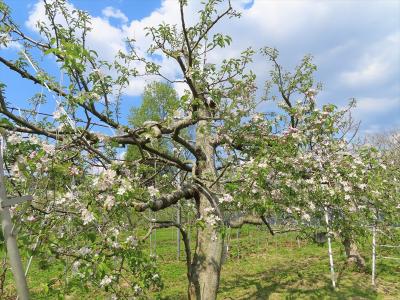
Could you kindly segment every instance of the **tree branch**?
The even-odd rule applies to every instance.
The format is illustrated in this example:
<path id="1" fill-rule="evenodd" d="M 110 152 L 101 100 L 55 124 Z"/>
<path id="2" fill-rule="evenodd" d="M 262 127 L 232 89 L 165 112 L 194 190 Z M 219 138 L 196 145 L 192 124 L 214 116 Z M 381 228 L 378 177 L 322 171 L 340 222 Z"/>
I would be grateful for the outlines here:
<path id="1" fill-rule="evenodd" d="M 153 211 L 157 211 L 171 206 L 177 203 L 180 199 L 184 198 L 188 199 L 192 198 L 197 191 L 193 185 L 189 184 L 177 190 L 168 195 L 162 196 L 160 198 L 152 200 L 146 203 L 139 203 L 137 202 L 133 204 L 136 211 L 141 212 L 146 211 L 144 210 L 150 209 Z"/>

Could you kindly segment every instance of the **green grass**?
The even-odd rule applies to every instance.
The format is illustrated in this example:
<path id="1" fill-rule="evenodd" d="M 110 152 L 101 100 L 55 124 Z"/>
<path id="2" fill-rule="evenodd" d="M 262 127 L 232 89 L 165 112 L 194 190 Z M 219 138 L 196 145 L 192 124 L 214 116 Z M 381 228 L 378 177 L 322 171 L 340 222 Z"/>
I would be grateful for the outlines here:
<path id="1" fill-rule="evenodd" d="M 380 259 L 377 265 L 377 288 L 371 288 L 370 255 L 370 244 L 367 242 L 363 251 L 368 266 L 366 271 L 361 273 L 354 270 L 345 264 L 345 257 L 340 244 L 334 242 L 333 246 L 338 288 L 334 291 L 331 284 L 327 251 L 327 246 L 319 246 L 303 240 L 299 246 L 295 238 L 295 234 L 284 234 L 273 237 L 264 231 L 249 227 L 243 227 L 237 240 L 236 229 L 231 232 L 229 256 L 223 267 L 219 294 L 217 299 L 393 299 L 400 299 L 400 262 Z M 165 287 L 161 292 L 154 292 L 151 297 L 165 299 L 186 299 L 187 282 L 183 248 L 180 262 L 176 257 L 176 231 L 172 229 L 157 230 L 153 238 L 157 245 L 156 250 L 158 263 Z M 29 284 L 32 289 L 32 299 L 55 299 L 54 295 L 45 293 L 47 283 L 52 280 L 61 277 L 64 269 L 61 265 L 53 264 L 42 271 L 35 260 L 29 276 Z M 96 292 L 96 296 L 87 294 L 81 291 L 76 291 L 69 299 L 105 299 L 101 292 Z M 9 276 L 7 290 L 9 295 L 13 294 L 12 282 Z M 149 243 L 145 248 L 150 252 Z"/>

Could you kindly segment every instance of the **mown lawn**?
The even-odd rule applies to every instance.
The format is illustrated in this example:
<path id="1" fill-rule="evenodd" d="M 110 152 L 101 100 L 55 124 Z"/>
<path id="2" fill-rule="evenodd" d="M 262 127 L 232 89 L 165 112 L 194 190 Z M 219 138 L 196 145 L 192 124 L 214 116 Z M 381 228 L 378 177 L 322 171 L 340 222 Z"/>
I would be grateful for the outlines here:
<path id="1" fill-rule="evenodd" d="M 255 228 L 245 227 L 240 232 L 239 240 L 235 229 L 230 234 L 230 248 L 229 255 L 223 267 L 219 294 L 218 299 L 349 299 L 400 299 L 400 261 L 378 259 L 377 270 L 377 288 L 371 288 L 370 244 L 366 241 L 364 252 L 368 266 L 366 272 L 358 272 L 345 264 L 343 250 L 337 242 L 333 246 L 338 289 L 333 290 L 331 284 L 327 251 L 327 246 L 321 246 L 305 241 L 297 242 L 295 234 L 284 234 L 273 237 L 266 232 Z M 154 292 L 149 299 L 186 299 L 187 282 L 183 248 L 180 262 L 176 257 L 176 231 L 171 229 L 157 230 L 152 240 L 156 240 L 156 250 L 159 267 L 165 286 L 161 292 Z M 47 284 L 63 276 L 63 266 L 51 263 L 46 269 L 40 268 L 35 260 L 29 276 L 29 282 L 32 292 L 32 299 L 57 299 L 57 295 L 47 291 Z M 67 299 L 107 299 L 100 290 L 95 293 L 78 290 Z M 9 276 L 7 288 L 8 299 L 14 299 L 11 278 Z M 392 252 L 400 257 L 399 253 Z M 150 247 L 146 245 L 149 252 Z"/>

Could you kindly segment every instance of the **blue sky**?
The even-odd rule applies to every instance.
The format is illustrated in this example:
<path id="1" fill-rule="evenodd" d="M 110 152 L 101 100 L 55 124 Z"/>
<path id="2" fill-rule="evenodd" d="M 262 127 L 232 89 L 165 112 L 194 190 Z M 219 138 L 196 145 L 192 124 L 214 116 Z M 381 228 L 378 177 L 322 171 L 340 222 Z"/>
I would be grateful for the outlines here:
<path id="1" fill-rule="evenodd" d="M 281 63 L 290 69 L 306 54 L 312 54 L 318 67 L 317 79 L 323 83 L 324 89 L 317 99 L 321 103 L 331 102 L 343 107 L 353 96 L 358 102 L 358 106 L 354 113 L 355 118 L 362 121 L 362 133 L 376 132 L 400 127 L 400 1 L 338 0 L 324 1 L 312 0 L 282 1 L 276 0 L 234 0 L 233 5 L 242 12 L 242 18 L 227 20 L 220 24 L 217 29 L 231 35 L 234 41 L 231 47 L 215 53 L 210 59 L 216 61 L 226 57 L 238 55 L 240 51 L 250 46 L 258 49 L 264 46 L 277 47 L 281 54 Z M 144 27 L 158 24 L 163 21 L 175 23 L 179 19 L 175 0 L 115 0 L 76 0 L 70 2 L 72 6 L 88 11 L 93 18 L 93 33 L 90 41 L 92 46 L 96 50 L 106 59 L 111 59 L 119 48 L 124 47 L 123 41 L 126 36 L 135 37 L 144 50 L 149 42 L 144 35 Z M 39 2 L 31 0 L 5 1 L 13 10 L 15 19 L 27 31 L 35 35 L 35 22 L 44 16 Z M 42 90 L 38 87 L 23 82 L 16 76 L 12 76 L 0 65 L 0 80 L 8 84 L 7 94 L 9 101 L 21 106 L 23 102 L 33 94 Z M 140 79 L 134 80 L 126 92 L 124 108 L 140 104 L 140 96 L 146 82 Z M 258 55 L 252 67 L 257 75 L 260 88 L 268 76 L 269 65 Z M 162 60 L 165 73 L 172 77 L 177 76 L 177 68 L 170 61 Z M 199 1 L 192 1 L 186 13 L 193 20 L 199 5 Z M 16 49 L 0 49 L 0 54 L 11 58 Z M 51 67 L 52 62 L 44 62 Z M 178 91 L 182 91 L 182 87 L 177 86 Z M 43 109 L 52 110 L 51 106 Z"/>

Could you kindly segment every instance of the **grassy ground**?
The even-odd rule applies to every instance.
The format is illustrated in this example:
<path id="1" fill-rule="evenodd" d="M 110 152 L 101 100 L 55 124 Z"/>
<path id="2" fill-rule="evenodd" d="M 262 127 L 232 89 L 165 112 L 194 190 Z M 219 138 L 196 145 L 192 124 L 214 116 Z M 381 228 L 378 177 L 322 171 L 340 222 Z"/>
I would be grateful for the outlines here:
<path id="1" fill-rule="evenodd" d="M 320 246 L 304 241 L 298 244 L 294 234 L 285 234 L 274 237 L 269 236 L 266 231 L 245 227 L 240 231 L 239 240 L 235 229 L 230 234 L 230 247 L 229 256 L 223 267 L 219 294 L 218 299 L 335 299 L 400 299 L 400 262 L 379 259 L 377 266 L 377 287 L 372 289 L 370 267 L 363 274 L 357 272 L 345 265 L 343 250 L 336 242 L 333 246 L 338 289 L 332 290 L 327 252 L 327 246 Z M 151 239 L 156 241 L 156 251 L 161 274 L 164 281 L 165 287 L 163 291 L 155 293 L 150 297 L 157 299 L 186 299 L 187 278 L 183 254 L 183 248 L 180 262 L 176 257 L 176 231 L 171 229 L 157 230 Z M 46 284 L 50 281 L 59 277 L 63 270 L 61 265 L 54 264 L 44 270 L 38 268 L 37 262 L 34 262 L 29 278 L 29 284 L 32 290 L 32 299 L 57 299 L 51 294 L 46 293 Z M 70 299 L 105 299 L 100 292 L 93 296 L 78 290 Z M 7 288 L 9 294 L 13 293 L 10 278 Z M 367 264 L 370 266 L 369 254 L 366 247 Z"/>

